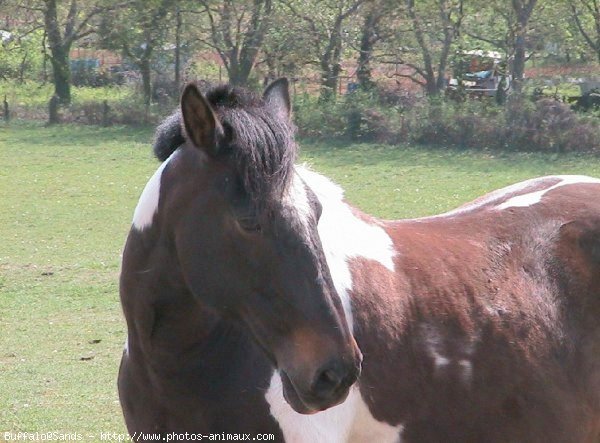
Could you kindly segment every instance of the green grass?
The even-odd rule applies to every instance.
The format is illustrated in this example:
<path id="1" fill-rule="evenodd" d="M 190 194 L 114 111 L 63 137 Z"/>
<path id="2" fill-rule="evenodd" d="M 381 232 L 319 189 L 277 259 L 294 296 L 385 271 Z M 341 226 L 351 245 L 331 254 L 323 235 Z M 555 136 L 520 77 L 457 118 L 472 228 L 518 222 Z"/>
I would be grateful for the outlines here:
<path id="1" fill-rule="evenodd" d="M 54 92 L 54 86 L 50 83 L 42 84 L 38 82 L 27 81 L 23 83 L 15 81 L 0 81 L 0 96 L 3 98 L 6 94 L 7 100 L 12 107 L 15 106 L 29 108 L 39 108 L 46 109 L 49 101 Z M 106 99 L 110 105 L 125 101 L 132 101 L 136 100 L 135 89 L 129 86 L 107 86 L 98 88 L 90 87 L 71 87 L 73 105 L 88 102 L 93 102 L 100 103 Z"/>
<path id="2" fill-rule="evenodd" d="M 77 127 L 71 126 L 45 128 L 39 125 L 23 124 L 0 128 L 0 357 L 0 431 L 59 431 L 97 434 L 101 431 L 124 432 L 116 390 L 116 376 L 125 336 L 125 327 L 118 300 L 118 277 L 121 252 L 137 199 L 146 181 L 157 165 L 150 153 L 151 129 Z M 582 173 L 600 176 L 600 159 L 584 156 L 551 156 L 540 154 L 491 154 L 479 152 L 369 145 L 329 145 L 321 142 L 304 142 L 302 159 L 346 187 L 348 199 L 366 211 L 387 218 L 413 217 L 445 211 L 495 188 L 533 176 L 552 173 Z"/>
<path id="3" fill-rule="evenodd" d="M 134 203 L 155 164 L 147 147 L 150 137 L 149 131 L 120 128 L 102 130 L 91 127 L 60 127 L 21 126 L 0 130 L 0 187 L 1 191 L 0 229 L 2 244 L 0 248 L 0 430 L 43 431 L 57 430 L 80 432 L 123 429 L 115 386 L 115 375 L 125 335 L 125 330 L 118 302 L 117 282 L 121 250 L 128 228 Z"/>
<path id="4" fill-rule="evenodd" d="M 587 155 L 565 155 L 534 153 L 489 153 L 476 151 L 417 147 L 357 144 L 348 146 L 337 144 L 329 146 L 323 143 L 304 143 L 303 159 L 317 170 L 331 177 L 345 189 L 348 199 L 366 212 L 387 218 L 406 218 L 437 214 L 453 208 L 495 189 L 532 177 L 553 174 L 583 174 L 600 176 L 600 158 Z"/>

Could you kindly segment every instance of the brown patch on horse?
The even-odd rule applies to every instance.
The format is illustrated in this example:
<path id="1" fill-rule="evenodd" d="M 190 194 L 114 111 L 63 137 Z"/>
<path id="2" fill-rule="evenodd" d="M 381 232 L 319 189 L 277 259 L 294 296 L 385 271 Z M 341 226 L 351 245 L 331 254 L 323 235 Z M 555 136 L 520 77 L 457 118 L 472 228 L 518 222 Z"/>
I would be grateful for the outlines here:
<path id="1" fill-rule="evenodd" d="M 375 419 L 394 425 L 403 424 L 402 442 L 444 441 L 449 442 L 592 442 L 599 431 L 592 407 L 597 411 L 600 373 L 598 324 L 597 305 L 587 315 L 588 325 L 571 317 L 575 311 L 567 298 L 580 297 L 593 304 L 600 292 L 596 236 L 600 224 L 578 222 L 566 227 L 543 214 L 548 207 L 541 205 L 535 210 L 518 208 L 500 213 L 474 212 L 453 217 L 392 223 L 385 225 L 398 250 L 395 274 L 372 260 L 352 260 L 352 297 L 356 338 L 364 355 L 361 391 Z M 576 330 L 588 331 L 589 337 L 576 337 Z M 572 379 L 580 374 L 585 384 Z M 572 345 L 572 340 L 578 340 L 577 350 Z"/>

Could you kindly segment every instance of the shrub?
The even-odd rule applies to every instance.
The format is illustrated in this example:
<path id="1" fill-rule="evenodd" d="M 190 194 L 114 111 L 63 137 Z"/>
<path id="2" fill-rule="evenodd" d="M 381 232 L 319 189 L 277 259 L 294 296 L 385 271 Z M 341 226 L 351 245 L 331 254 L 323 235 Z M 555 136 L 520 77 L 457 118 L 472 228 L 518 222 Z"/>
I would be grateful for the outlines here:
<path id="1" fill-rule="evenodd" d="M 349 116 L 347 135 L 359 140 L 371 140 L 388 143 L 411 142 L 436 146 L 451 146 L 463 148 L 526 151 L 568 152 L 572 151 L 589 152 L 600 152 L 600 123 L 598 119 L 580 116 L 564 104 L 551 99 L 542 99 L 535 102 L 522 98 L 513 98 L 504 106 L 499 106 L 493 99 L 469 100 L 462 102 L 450 101 L 442 97 L 424 99 L 408 106 L 394 106 L 382 105 L 374 97 L 355 96 L 355 102 L 350 106 L 346 101 L 338 113 Z M 336 133 L 344 134 L 342 128 L 336 127 Z"/>
<path id="2" fill-rule="evenodd" d="M 344 104 L 342 101 L 336 102 L 319 102 L 317 98 L 306 93 L 296 96 L 294 103 L 294 119 L 298 128 L 298 132 L 302 137 L 321 138 L 340 138 L 345 136 L 347 120 L 345 115 Z"/>

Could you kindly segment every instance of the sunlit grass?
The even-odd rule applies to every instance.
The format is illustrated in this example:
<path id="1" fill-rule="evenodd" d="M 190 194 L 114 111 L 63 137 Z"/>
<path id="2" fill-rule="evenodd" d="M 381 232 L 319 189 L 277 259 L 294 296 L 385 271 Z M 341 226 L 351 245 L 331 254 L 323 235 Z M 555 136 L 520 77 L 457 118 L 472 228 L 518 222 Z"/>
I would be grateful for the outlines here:
<path id="1" fill-rule="evenodd" d="M 22 83 L 14 81 L 0 81 L 0 99 L 4 99 L 5 96 L 11 108 L 40 109 L 46 109 L 48 103 L 54 92 L 54 86 L 50 82 L 43 84 L 38 82 L 26 81 Z M 71 87 L 72 103 L 76 105 L 90 102 L 95 103 L 100 103 L 106 100 L 109 105 L 125 102 L 129 102 L 137 100 L 142 101 L 136 94 L 135 88 L 128 85 L 120 86 L 93 87 Z"/>

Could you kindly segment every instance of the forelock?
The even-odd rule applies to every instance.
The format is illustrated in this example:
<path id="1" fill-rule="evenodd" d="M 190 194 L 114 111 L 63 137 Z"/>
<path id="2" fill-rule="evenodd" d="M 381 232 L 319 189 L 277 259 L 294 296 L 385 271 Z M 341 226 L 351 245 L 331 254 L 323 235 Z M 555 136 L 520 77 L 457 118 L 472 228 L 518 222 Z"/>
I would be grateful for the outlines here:
<path id="1" fill-rule="evenodd" d="M 225 155 L 230 155 L 245 190 L 257 205 L 268 206 L 284 194 L 292 178 L 297 149 L 294 139 L 294 128 L 291 122 L 282 120 L 266 108 L 264 101 L 256 95 L 245 90 L 227 85 L 209 90 L 205 96 L 215 111 L 225 131 L 226 143 Z"/>

